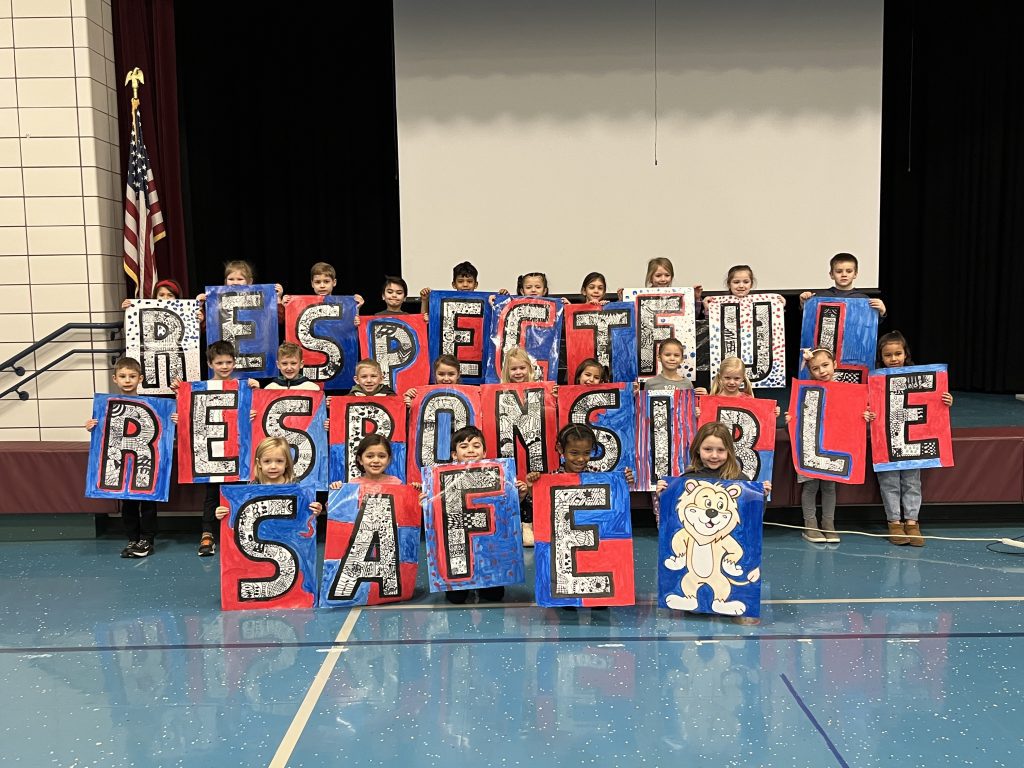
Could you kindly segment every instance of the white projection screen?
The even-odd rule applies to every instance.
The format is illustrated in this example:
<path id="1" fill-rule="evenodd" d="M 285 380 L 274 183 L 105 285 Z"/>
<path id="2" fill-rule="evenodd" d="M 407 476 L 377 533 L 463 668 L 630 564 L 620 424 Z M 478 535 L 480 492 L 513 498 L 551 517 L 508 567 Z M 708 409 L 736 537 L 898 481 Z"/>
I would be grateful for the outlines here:
<path id="1" fill-rule="evenodd" d="M 828 258 L 845 250 L 861 259 L 857 287 L 877 287 L 881 118 L 882 0 L 723 0 L 642 2 L 630 0 L 394 0 L 396 77 L 403 270 L 411 289 L 448 287 L 454 263 L 470 259 L 480 270 L 481 289 L 514 288 L 518 273 L 546 271 L 552 293 L 576 293 L 586 272 L 603 271 L 611 288 L 642 286 L 647 260 L 658 255 L 673 259 L 677 285 L 702 284 L 706 290 L 721 289 L 729 265 L 746 262 L 754 268 L 761 290 L 827 287 Z"/>

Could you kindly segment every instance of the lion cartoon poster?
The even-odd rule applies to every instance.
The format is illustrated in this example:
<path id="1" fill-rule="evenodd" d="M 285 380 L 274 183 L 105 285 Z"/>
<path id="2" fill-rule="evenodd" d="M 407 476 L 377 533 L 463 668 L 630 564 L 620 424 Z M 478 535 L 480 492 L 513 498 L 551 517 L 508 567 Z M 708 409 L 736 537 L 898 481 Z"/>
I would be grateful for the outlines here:
<path id="1" fill-rule="evenodd" d="M 670 480 L 668 488 L 661 494 L 661 525 L 659 537 L 659 607 L 729 616 L 760 616 L 760 573 L 764 503 L 763 484 L 754 482 L 683 477 Z"/>

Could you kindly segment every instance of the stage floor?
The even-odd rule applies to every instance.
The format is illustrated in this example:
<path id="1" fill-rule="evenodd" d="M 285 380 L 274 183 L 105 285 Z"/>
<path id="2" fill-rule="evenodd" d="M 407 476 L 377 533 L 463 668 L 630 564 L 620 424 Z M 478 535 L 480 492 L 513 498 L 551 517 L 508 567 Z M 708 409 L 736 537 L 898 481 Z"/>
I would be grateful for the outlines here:
<path id="1" fill-rule="evenodd" d="M 1023 765 L 1022 700 L 1024 687 L 1024 559 L 987 551 L 983 543 L 932 542 L 919 550 L 849 535 L 830 549 L 805 543 L 793 532 L 766 528 L 762 624 L 750 627 L 715 618 L 683 616 L 654 608 L 656 543 L 650 531 L 636 539 L 638 607 L 571 612 L 532 607 L 532 552 L 527 554 L 528 584 L 510 588 L 504 605 L 449 607 L 440 596 L 425 593 L 424 564 L 414 603 L 381 609 L 220 612 L 218 558 L 196 558 L 194 537 L 162 537 L 153 558 L 122 561 L 120 539 L 0 544 L 0 677 L 4 764 L 132 766 L 291 765 L 314 766 L 344 762 L 405 766 L 661 766 L 694 761 L 739 766 Z M 927 507 L 922 516 L 926 535 L 1017 536 L 1024 529 L 979 525 L 967 529 L 927 524 Z"/>

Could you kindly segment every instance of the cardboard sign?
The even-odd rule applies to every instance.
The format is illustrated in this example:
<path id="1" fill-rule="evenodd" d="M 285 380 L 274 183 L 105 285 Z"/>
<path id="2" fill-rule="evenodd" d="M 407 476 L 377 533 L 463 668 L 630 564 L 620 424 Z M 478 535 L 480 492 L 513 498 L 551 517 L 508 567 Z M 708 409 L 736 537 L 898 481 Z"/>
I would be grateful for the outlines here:
<path id="1" fill-rule="evenodd" d="M 814 381 L 801 381 L 793 380 L 789 412 L 791 416 L 789 432 L 793 453 L 794 466 L 798 474 L 813 478 L 858 485 L 864 482 L 867 428 L 863 415 L 867 407 L 867 385 Z"/>
<path id="2" fill-rule="evenodd" d="M 222 520 L 220 541 L 221 599 L 223 610 L 252 609 L 309 608 L 314 607 L 316 590 L 316 516 L 309 508 L 315 497 L 315 491 L 308 485 L 225 485 L 220 493 L 231 513 Z"/>
<path id="3" fill-rule="evenodd" d="M 403 394 L 409 389 L 430 383 L 431 369 L 427 324 L 422 315 L 388 315 L 361 318 L 360 335 L 360 357 L 376 360 L 381 367 L 385 383 L 396 393 Z"/>
<path id="4" fill-rule="evenodd" d="M 277 298 L 274 285 L 253 285 L 206 286 L 206 327 L 207 345 L 223 340 L 232 344 L 236 352 L 236 372 L 249 374 L 256 377 L 268 377 L 277 375 L 276 357 L 278 342 Z"/>
<path id="5" fill-rule="evenodd" d="M 669 338 L 675 338 L 684 345 L 684 354 L 680 372 L 685 377 L 692 380 L 696 373 L 696 335 L 694 293 L 692 288 L 679 288 L 671 287 L 659 288 L 649 287 L 624 291 L 623 300 L 635 300 L 636 310 L 638 375 L 641 379 L 657 375 L 660 371 L 658 359 L 658 348 L 661 342 Z"/>
<path id="6" fill-rule="evenodd" d="M 514 484 L 515 477 L 511 459 L 494 459 L 476 462 L 434 466 L 424 473 L 424 520 L 430 588 L 432 592 L 480 588 L 516 584 L 525 581 L 518 494 Z"/>
<path id="7" fill-rule="evenodd" d="M 417 388 L 417 394 L 410 404 L 408 426 L 409 441 L 408 448 L 407 480 L 410 484 L 421 482 L 421 468 L 451 462 L 451 435 L 466 425 L 481 425 L 480 390 L 475 387 L 431 385 Z"/>
<path id="8" fill-rule="evenodd" d="M 673 478 L 660 498 L 661 520 L 659 532 L 658 585 L 660 607 L 692 612 L 755 617 L 760 615 L 760 574 L 764 502 L 763 487 L 760 483 L 686 478 Z"/>
<path id="9" fill-rule="evenodd" d="M 179 434 L 177 454 L 178 483 L 230 483 L 249 480 L 252 454 L 250 412 L 252 408 L 252 390 L 246 381 L 227 381 L 212 380 L 203 382 L 185 382 L 178 387 L 177 404 Z"/>
<path id="10" fill-rule="evenodd" d="M 353 385 L 356 364 L 359 359 L 359 344 L 356 322 L 358 306 L 353 296 L 294 296 L 285 307 L 285 340 L 299 345 L 303 350 L 302 375 L 325 388 L 333 390 L 349 389 Z"/>
<path id="11" fill-rule="evenodd" d="M 717 374 L 722 359 L 732 356 L 738 357 L 746 364 L 748 377 L 755 388 L 780 388 L 785 386 L 785 299 L 779 294 L 758 294 L 744 297 L 722 296 L 711 297 L 707 309 L 709 340 L 710 375 L 712 380 Z"/>
<path id="12" fill-rule="evenodd" d="M 732 427 L 735 452 L 742 474 L 746 479 L 761 482 L 771 482 L 773 470 L 777 418 L 775 414 L 776 402 L 772 400 L 749 397 L 701 396 L 699 402 L 701 412 L 698 422 L 698 428 L 710 422 L 720 422 Z"/>
<path id="13" fill-rule="evenodd" d="M 635 604 L 633 547 L 629 491 L 622 473 L 596 473 L 578 474 L 561 473 L 544 475 L 533 485 L 536 577 L 535 587 L 536 603 L 541 606 L 594 606 L 631 605 Z"/>
<path id="14" fill-rule="evenodd" d="M 167 502 L 172 468 L 175 427 L 170 418 L 175 406 L 172 399 L 102 394 L 95 394 L 92 415 L 98 422 L 91 432 L 85 494 L 87 498 L 129 499 Z"/>
<path id="15" fill-rule="evenodd" d="M 636 468 L 636 424 L 632 384 L 613 383 L 590 386 L 560 386 L 558 392 L 558 430 L 570 423 L 587 424 L 593 428 L 597 438 L 597 444 L 592 458 L 588 463 L 588 472 L 613 472 Z"/>
<path id="16" fill-rule="evenodd" d="M 174 394 L 172 383 L 176 381 L 196 381 L 200 379 L 200 370 L 198 302 L 194 300 L 165 300 L 144 299 L 131 301 L 131 306 L 125 310 L 124 330 L 126 347 L 125 355 L 139 361 L 142 367 L 143 375 L 139 390 L 144 395 Z"/>
<path id="17" fill-rule="evenodd" d="M 267 437 L 284 437 L 292 448 L 296 484 L 308 478 L 317 487 L 326 489 L 328 462 L 327 435 L 325 428 L 326 411 L 324 392 L 291 389 L 277 390 L 259 390 L 253 392 L 253 409 L 257 412 L 252 424 L 252 440 L 253 461 L 255 467 L 255 452 L 262 440 Z"/>
<path id="18" fill-rule="evenodd" d="M 386 397 L 336 396 L 330 398 L 330 456 L 329 481 L 349 482 L 362 476 L 355 460 L 355 452 L 360 442 L 366 435 L 380 433 L 390 441 L 392 456 L 386 472 L 405 481 L 407 460 L 406 429 L 407 410 L 402 396 L 395 395 Z"/>
<path id="19" fill-rule="evenodd" d="M 689 447 L 696 429 L 695 405 L 696 399 L 693 390 L 642 390 L 636 398 L 636 445 L 635 490 L 654 490 L 659 479 L 683 474 L 688 461 Z"/>
<path id="20" fill-rule="evenodd" d="M 800 348 L 827 348 L 834 354 L 836 362 L 834 381 L 847 383 L 866 384 L 869 370 L 873 367 L 876 350 L 878 322 L 878 312 L 870 307 L 868 298 L 854 298 L 812 297 L 804 303 Z M 798 367 L 800 379 L 810 379 L 810 373 L 802 358 Z"/>
<path id="21" fill-rule="evenodd" d="M 487 340 L 491 315 L 490 294 L 481 292 L 441 291 L 431 291 L 428 304 L 430 359 L 435 360 L 441 355 L 452 355 L 459 361 L 461 385 L 484 384 Z"/>
<path id="22" fill-rule="evenodd" d="M 563 309 L 565 316 L 566 362 L 567 378 L 571 380 L 582 361 L 589 358 L 595 359 L 608 368 L 612 382 L 631 382 L 637 380 L 637 350 L 636 313 L 635 302 L 611 302 L 602 306 L 588 304 L 567 305 Z"/>
<path id="23" fill-rule="evenodd" d="M 557 432 L 556 402 L 553 394 L 554 384 L 550 382 L 531 382 L 533 383 L 484 385 L 480 388 L 481 400 L 481 415 L 480 424 L 490 456 L 514 459 L 517 477 L 522 480 L 530 472 L 552 472 L 559 464 L 555 443 Z"/>
<path id="24" fill-rule="evenodd" d="M 420 512 L 417 490 L 409 486 L 361 483 L 354 483 L 329 493 L 327 530 L 323 574 L 318 603 L 319 607 L 337 607 L 382 604 L 409 600 L 413 596 L 419 564 Z"/>
<path id="25" fill-rule="evenodd" d="M 872 371 L 868 381 L 870 410 L 877 416 L 871 423 L 871 442 L 873 466 L 876 472 L 954 466 L 949 408 L 942 402 L 941 395 L 949 391 L 947 365 L 927 365 L 889 368 Z"/>
<path id="26" fill-rule="evenodd" d="M 522 297 L 498 296 L 495 300 L 489 328 L 490 345 L 488 351 L 485 379 L 486 383 L 500 383 L 505 354 L 515 346 L 523 348 L 534 363 L 535 379 L 542 381 L 556 381 L 558 372 L 559 348 L 562 324 L 562 300 L 543 297 Z"/>

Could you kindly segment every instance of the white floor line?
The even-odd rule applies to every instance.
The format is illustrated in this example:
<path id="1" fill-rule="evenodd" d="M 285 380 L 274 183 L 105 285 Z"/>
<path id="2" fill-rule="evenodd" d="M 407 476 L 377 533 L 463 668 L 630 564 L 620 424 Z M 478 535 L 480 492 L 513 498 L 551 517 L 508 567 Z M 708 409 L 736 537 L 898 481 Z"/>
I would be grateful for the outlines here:
<path id="1" fill-rule="evenodd" d="M 343 650 L 343 645 L 349 638 L 363 609 L 357 607 L 350 610 L 332 646 L 326 655 L 300 706 L 269 765 L 269 768 L 285 768 L 297 743 L 306 725 Z"/>

